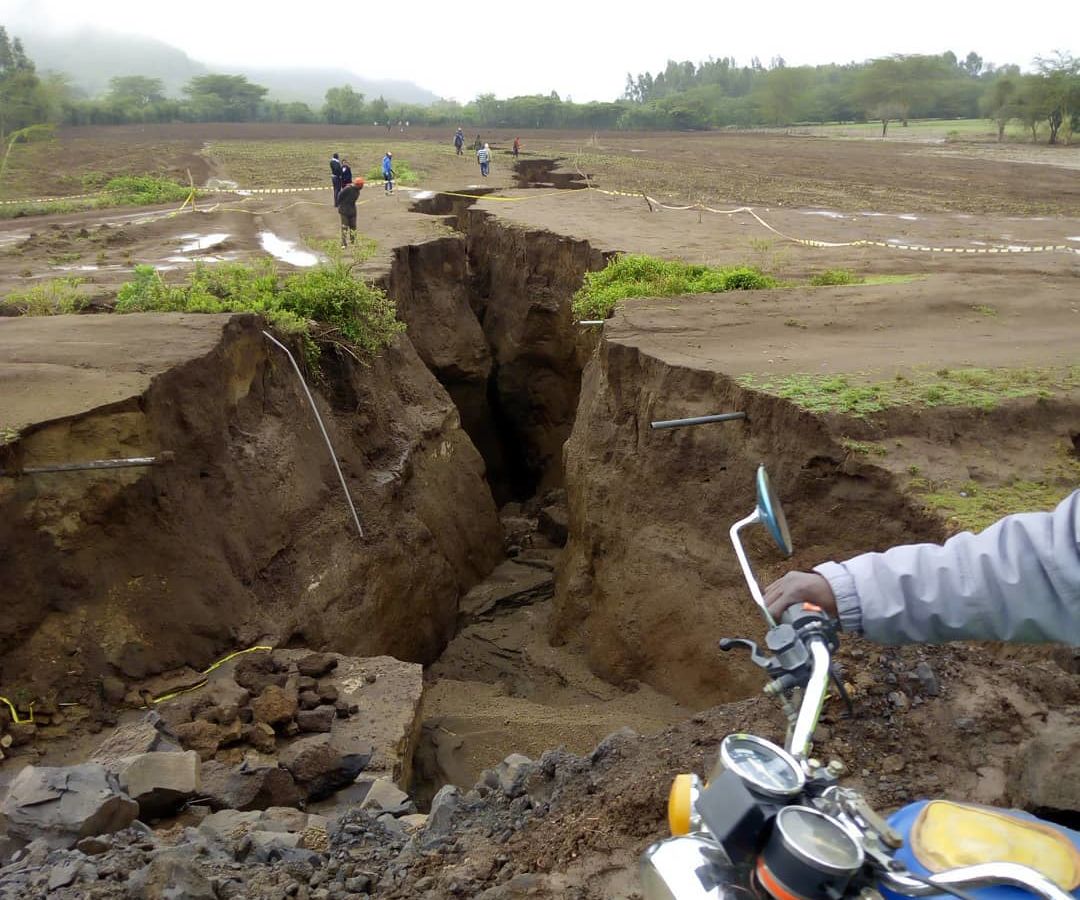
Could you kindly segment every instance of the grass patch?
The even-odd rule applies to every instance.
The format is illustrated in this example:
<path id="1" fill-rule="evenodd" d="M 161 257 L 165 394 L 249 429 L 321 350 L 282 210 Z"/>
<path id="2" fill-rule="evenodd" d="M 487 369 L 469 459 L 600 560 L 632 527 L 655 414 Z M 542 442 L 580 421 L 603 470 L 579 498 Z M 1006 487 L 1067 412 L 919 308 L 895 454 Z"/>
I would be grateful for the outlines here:
<path id="1" fill-rule="evenodd" d="M 831 269 L 812 276 L 809 282 L 811 286 L 831 286 L 857 284 L 863 283 L 865 279 L 846 269 Z"/>
<path id="2" fill-rule="evenodd" d="M 717 268 L 664 260 L 645 255 L 627 254 L 613 260 L 601 271 L 586 273 L 583 285 L 574 296 L 572 306 L 576 318 L 597 319 L 610 317 L 619 301 L 636 297 L 652 297 L 758 289 L 776 287 L 777 281 L 752 267 Z"/>
<path id="3" fill-rule="evenodd" d="M 887 381 L 863 383 L 853 382 L 848 375 L 821 376 L 800 374 L 772 377 L 747 374 L 736 379 L 741 385 L 786 399 L 809 411 L 823 413 L 842 413 L 861 417 L 890 408 L 904 406 L 924 407 L 951 406 L 992 409 L 1003 400 L 1035 396 L 1046 397 L 1080 386 L 1080 365 L 1063 370 L 1043 369 L 944 369 L 932 374 L 919 374 Z"/>
<path id="4" fill-rule="evenodd" d="M 353 276 L 353 269 L 363 259 L 360 253 L 332 252 L 332 243 L 326 247 L 330 261 L 311 270 L 281 279 L 272 260 L 266 259 L 249 266 L 240 263 L 198 264 L 183 284 L 168 284 L 152 266 L 136 266 L 134 279 L 120 288 L 115 310 L 120 313 L 152 311 L 202 313 L 253 312 L 260 314 L 280 333 L 302 335 L 309 366 L 317 368 L 322 345 L 336 345 L 353 354 L 375 355 L 406 328 L 396 317 L 396 306 L 381 290 Z"/>
<path id="5" fill-rule="evenodd" d="M 420 174 L 413 170 L 408 162 L 393 160 L 394 183 L 401 185 L 418 185 L 421 179 Z M 364 176 L 366 182 L 375 183 L 384 181 L 382 166 L 381 162 L 368 169 Z"/>
<path id="6" fill-rule="evenodd" d="M 863 283 L 867 285 L 904 284 L 925 280 L 926 276 L 919 274 L 881 274 L 879 275 L 868 275 L 863 279 Z"/>
<path id="7" fill-rule="evenodd" d="M 83 279 L 67 277 L 62 277 L 42 282 L 24 291 L 10 292 L 2 302 L 3 306 L 17 310 L 19 315 L 30 316 L 44 316 L 77 313 L 86 304 L 78 289 Z"/>
<path id="8" fill-rule="evenodd" d="M 944 515 L 951 524 L 962 530 L 980 531 L 1003 517 L 1014 513 L 1051 510 L 1074 489 L 1080 477 L 1080 464 L 1072 462 L 1072 480 L 1051 477 L 1036 481 L 1018 480 L 1004 485 L 989 486 L 968 482 L 957 487 L 939 484 L 930 486 L 918 496 L 925 505 Z"/>
<path id="9" fill-rule="evenodd" d="M 191 191 L 190 187 L 165 178 L 146 176 L 121 176 L 108 180 L 98 195 L 70 199 L 60 198 L 46 202 L 13 203 L 0 205 L 0 219 L 7 219 L 124 206 L 156 205 L 170 203 L 180 203 L 188 197 Z"/>
<path id="10" fill-rule="evenodd" d="M 973 311 L 981 315 L 988 317 L 995 317 L 998 315 L 998 311 L 994 307 L 986 305 L 975 305 L 971 307 Z"/>
<path id="11" fill-rule="evenodd" d="M 887 455 L 887 449 L 879 444 L 843 437 L 840 442 L 842 447 L 850 454 L 866 456 L 876 456 L 881 457 Z"/>

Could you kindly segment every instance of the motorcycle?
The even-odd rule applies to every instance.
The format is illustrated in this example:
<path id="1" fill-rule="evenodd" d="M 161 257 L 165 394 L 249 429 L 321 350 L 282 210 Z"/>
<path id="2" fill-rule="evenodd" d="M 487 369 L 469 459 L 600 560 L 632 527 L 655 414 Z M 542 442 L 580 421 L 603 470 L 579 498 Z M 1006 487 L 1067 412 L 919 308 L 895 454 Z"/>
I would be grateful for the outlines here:
<path id="1" fill-rule="evenodd" d="M 782 506 L 763 466 L 757 470 L 757 508 L 731 526 L 729 535 L 750 593 L 768 625 L 764 651 L 748 639 L 721 639 L 721 651 L 745 648 L 770 679 L 764 692 L 780 700 L 789 721 L 785 747 L 754 735 L 738 733 L 723 738 L 716 764 L 707 781 L 692 773 L 676 776 L 669 797 L 668 818 L 672 836 L 647 848 L 640 862 L 645 900 L 890 900 L 946 894 L 972 900 L 966 889 L 975 889 L 978 900 L 1012 900 L 1028 892 L 1049 900 L 1072 900 L 1080 878 L 1062 886 L 1038 869 L 1012 861 L 972 861 L 970 850 L 950 856 L 971 864 L 944 866 L 939 858 L 930 866 L 920 856 L 912 834 L 932 803 L 954 806 L 943 801 L 919 801 L 885 819 L 856 791 L 839 783 L 844 767 L 837 760 L 824 764 L 811 756 L 812 740 L 831 682 L 851 708 L 832 655 L 838 647 L 838 624 L 817 607 L 805 602 L 786 609 L 778 622 L 770 615 L 739 535 L 746 526 L 763 524 L 786 557 L 794 551 Z M 1053 852 L 1080 854 L 1080 833 L 1013 811 L 961 807 L 961 815 L 997 817 L 979 828 L 1035 828 L 1049 842 L 1049 833 L 1067 845 L 1039 845 L 1027 856 L 1040 860 Z M 937 832 L 941 845 L 951 845 L 959 828 L 949 825 Z"/>

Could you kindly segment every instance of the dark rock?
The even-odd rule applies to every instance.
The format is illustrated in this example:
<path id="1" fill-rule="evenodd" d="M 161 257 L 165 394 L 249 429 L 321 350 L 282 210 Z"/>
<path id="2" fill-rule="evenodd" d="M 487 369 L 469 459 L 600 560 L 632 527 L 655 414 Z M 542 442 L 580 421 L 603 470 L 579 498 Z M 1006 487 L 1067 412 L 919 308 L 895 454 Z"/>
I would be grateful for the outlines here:
<path id="1" fill-rule="evenodd" d="M 338 659 L 331 654 L 313 653 L 297 661 L 297 668 L 300 675 L 319 679 L 337 667 Z"/>
<path id="2" fill-rule="evenodd" d="M 331 705 L 323 705 L 313 709 L 307 709 L 297 712 L 296 720 L 301 732 L 318 733 L 329 733 L 336 715 L 335 707 Z"/>
<path id="3" fill-rule="evenodd" d="M 931 666 L 925 661 L 920 661 L 915 669 L 915 674 L 919 682 L 923 692 L 929 696 L 938 696 L 940 689 L 938 680 Z"/>
<path id="4" fill-rule="evenodd" d="M 202 760 L 208 760 L 212 758 L 219 748 L 222 737 L 222 731 L 220 727 L 205 720 L 199 719 L 192 722 L 184 723 L 175 726 L 175 733 L 182 746 L 187 749 L 196 751 Z"/>
<path id="5" fill-rule="evenodd" d="M 76 849 L 88 856 L 93 856 L 102 854 L 110 850 L 113 846 L 111 838 L 107 836 L 91 836 L 79 840 L 76 845 Z"/>
<path id="6" fill-rule="evenodd" d="M 101 693 L 104 700 L 111 705 L 116 706 L 121 705 L 127 692 L 127 688 L 124 682 L 118 677 L 111 675 L 107 675 L 102 678 L 101 685 Z"/>
<path id="7" fill-rule="evenodd" d="M 311 690 L 307 690 L 300 693 L 298 699 L 299 707 L 303 710 L 310 710 L 315 708 L 321 704 L 321 700 L 318 694 Z"/>
<path id="8" fill-rule="evenodd" d="M 308 800 L 313 801 L 319 800 L 352 783 L 370 760 L 374 749 L 369 746 L 364 752 L 344 753 L 331 745 L 327 735 L 313 735 L 309 737 L 299 738 L 288 745 L 279 755 L 280 762 L 293 776 L 302 789 L 306 791 Z"/>
<path id="9" fill-rule="evenodd" d="M 37 725 L 33 722 L 24 722 L 16 723 L 12 722 L 7 725 L 8 730 L 7 733 L 11 736 L 12 740 L 11 746 L 16 747 L 22 746 L 31 743 L 35 738 L 37 731 Z"/>
<path id="10" fill-rule="evenodd" d="M 541 509 L 537 518 L 538 530 L 556 546 L 565 546 L 568 538 L 568 515 L 565 506 L 559 506 L 551 505 Z"/>
<path id="11" fill-rule="evenodd" d="M 301 675 L 298 679 L 297 685 L 300 692 L 308 691 L 317 692 L 318 684 L 318 679 L 309 676 Z"/>
<path id="12" fill-rule="evenodd" d="M 318 696 L 323 703 L 333 704 L 337 702 L 339 698 L 339 690 L 334 684 L 320 683 L 318 687 Z"/>
<path id="13" fill-rule="evenodd" d="M 296 694 L 276 685 L 269 685 L 250 703 L 255 722 L 262 722 L 272 725 L 281 725 L 288 722 L 297 714 L 298 706 Z"/>
<path id="14" fill-rule="evenodd" d="M 387 813 L 396 816 L 412 813 L 417 810 L 408 795 L 403 791 L 389 778 L 378 778 L 373 780 L 366 796 L 361 805 L 361 810 L 369 810 L 376 814 Z"/>
<path id="15" fill-rule="evenodd" d="M 287 673 L 279 672 L 270 654 L 264 653 L 251 653 L 241 658 L 234 671 L 233 676 L 235 683 L 248 690 L 252 695 L 258 695 L 267 687 L 271 685 L 284 688 L 287 680 Z"/>
<path id="16" fill-rule="evenodd" d="M 201 793 L 214 809 L 231 809 L 241 811 L 262 810 L 274 807 L 296 807 L 303 796 L 291 774 L 280 766 L 251 766 L 246 763 L 234 768 L 213 760 L 203 765 Z"/>
<path id="17" fill-rule="evenodd" d="M 452 785 L 445 785 L 436 794 L 432 801 L 426 824 L 427 833 L 438 836 L 449 835 L 453 829 L 453 821 L 456 814 L 461 807 L 462 800 L 459 789 Z"/>
<path id="18" fill-rule="evenodd" d="M 51 848 L 71 848 L 83 837 L 114 832 L 127 827 L 138 815 L 138 805 L 119 791 L 115 781 L 100 764 L 89 763 L 78 766 L 58 768 L 28 766 L 17 774 L 0 809 L 6 818 L 9 833 L 26 840 L 43 839 Z"/>
<path id="19" fill-rule="evenodd" d="M 272 726 L 265 723 L 257 723 L 245 726 L 242 737 L 257 750 L 263 753 L 272 754 L 276 751 L 276 734 Z"/>

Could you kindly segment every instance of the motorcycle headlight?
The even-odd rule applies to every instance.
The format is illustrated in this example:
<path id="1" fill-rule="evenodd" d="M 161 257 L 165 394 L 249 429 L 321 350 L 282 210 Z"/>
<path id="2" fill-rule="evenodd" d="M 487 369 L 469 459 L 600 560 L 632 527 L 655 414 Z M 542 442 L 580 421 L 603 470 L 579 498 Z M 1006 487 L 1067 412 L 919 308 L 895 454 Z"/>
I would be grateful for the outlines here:
<path id="1" fill-rule="evenodd" d="M 695 809 L 702 785 L 701 779 L 696 774 L 680 774 L 675 777 L 670 790 L 668 805 L 668 821 L 671 834 L 675 836 L 683 836 L 700 829 L 700 818 Z"/>
<path id="2" fill-rule="evenodd" d="M 729 894 L 729 884 L 721 877 L 727 858 L 717 842 L 696 835 L 671 838 L 654 844 L 645 851 L 641 863 L 641 881 L 645 900 L 722 900 Z"/>

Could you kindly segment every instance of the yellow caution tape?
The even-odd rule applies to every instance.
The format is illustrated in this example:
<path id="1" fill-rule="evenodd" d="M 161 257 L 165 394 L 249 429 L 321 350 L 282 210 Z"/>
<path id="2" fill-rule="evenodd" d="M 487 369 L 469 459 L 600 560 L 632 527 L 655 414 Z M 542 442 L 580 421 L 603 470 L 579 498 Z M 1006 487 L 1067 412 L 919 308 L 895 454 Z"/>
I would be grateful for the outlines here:
<path id="1" fill-rule="evenodd" d="M 34 702 L 30 703 L 28 708 L 29 712 L 28 718 L 21 718 L 14 704 L 6 697 L 0 695 L 0 702 L 4 703 L 9 709 L 14 724 L 21 724 L 27 722 L 34 722 L 34 717 L 33 710 Z"/>
<path id="2" fill-rule="evenodd" d="M 258 645 L 242 650 L 236 651 L 215 662 L 199 674 L 206 676 L 227 662 L 239 656 L 258 651 L 272 651 L 274 647 L 266 645 Z M 150 703 L 155 705 L 181 695 L 195 691 L 205 686 L 209 679 L 204 677 L 199 683 L 151 698 Z"/>

